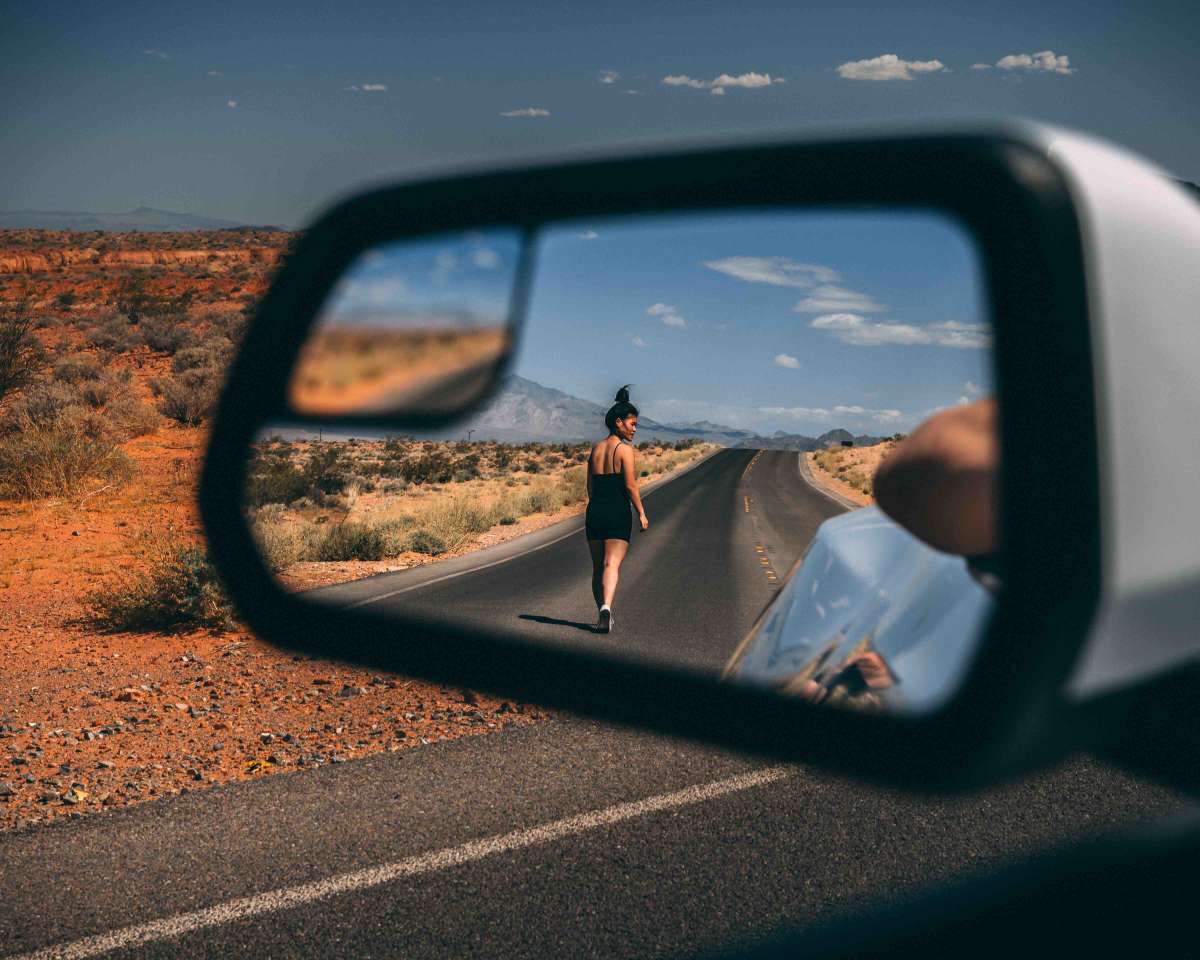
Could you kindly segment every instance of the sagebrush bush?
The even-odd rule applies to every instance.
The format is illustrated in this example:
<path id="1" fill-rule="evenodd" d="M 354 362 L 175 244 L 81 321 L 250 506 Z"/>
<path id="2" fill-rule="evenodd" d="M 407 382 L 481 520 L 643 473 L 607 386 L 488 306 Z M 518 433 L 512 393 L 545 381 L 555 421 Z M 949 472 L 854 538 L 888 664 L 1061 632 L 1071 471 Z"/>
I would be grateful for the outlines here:
<path id="1" fill-rule="evenodd" d="M 62 360 L 55 364 L 53 374 L 55 380 L 64 383 L 72 384 L 100 379 L 104 373 L 103 365 L 93 357 L 77 357 Z"/>
<path id="2" fill-rule="evenodd" d="M 157 385 L 160 396 L 158 408 L 162 414 L 183 425 L 196 426 L 203 422 L 210 414 L 215 405 L 220 385 L 213 370 L 205 368 L 188 370 L 176 377 L 158 379 Z"/>
<path id="3" fill-rule="evenodd" d="M 157 429 L 161 422 L 159 414 L 146 404 L 128 392 L 111 401 L 105 409 L 104 413 L 113 431 L 125 439 L 130 439 L 151 433 Z"/>
<path id="4" fill-rule="evenodd" d="M 141 631 L 197 626 L 218 630 L 232 629 L 236 624 L 233 610 L 206 552 L 202 547 L 176 545 L 165 549 L 152 558 L 149 568 L 118 583 L 96 591 L 87 598 L 87 606 L 93 620 L 107 629 Z"/>
<path id="5" fill-rule="evenodd" d="M 138 345 L 139 339 L 136 333 L 126 320 L 120 317 L 111 317 L 91 329 L 86 336 L 87 341 L 96 347 L 115 353 L 128 352 Z"/>
<path id="6" fill-rule="evenodd" d="M 50 381 L 40 381 L 29 386 L 11 406 L 7 423 L 10 427 L 6 432 L 32 428 L 43 428 L 53 425 L 68 407 L 79 405 L 80 401 L 78 393 L 67 384 Z"/>
<path id="7" fill-rule="evenodd" d="M 447 551 L 446 544 L 442 539 L 426 530 L 417 530 L 410 534 L 405 547 L 411 551 L 432 556 L 436 556 Z"/>
<path id="8" fill-rule="evenodd" d="M 186 318 L 181 316 L 147 317 L 139 323 L 139 333 L 143 343 L 152 350 L 173 355 L 182 348 L 194 345 L 197 339 L 195 335 L 186 325 Z"/>
<path id="9" fill-rule="evenodd" d="M 56 496 L 69 497 L 78 495 L 97 482 L 119 482 L 128 478 L 132 471 L 130 462 L 109 436 L 95 435 L 62 417 L 57 422 L 41 427 L 32 426 L 0 438 L 0 498 L 30 500 Z"/>
<path id="10" fill-rule="evenodd" d="M 388 555 L 389 539 L 384 531 L 378 527 L 361 523 L 345 522 L 329 527 L 315 546 L 313 559 L 320 561 L 379 560 Z"/>
<path id="11" fill-rule="evenodd" d="M 173 372 L 180 373 L 188 370 L 208 368 L 222 369 L 227 366 L 231 357 L 232 347 L 227 341 L 206 340 L 197 344 L 180 348 L 174 355 L 172 361 Z"/>

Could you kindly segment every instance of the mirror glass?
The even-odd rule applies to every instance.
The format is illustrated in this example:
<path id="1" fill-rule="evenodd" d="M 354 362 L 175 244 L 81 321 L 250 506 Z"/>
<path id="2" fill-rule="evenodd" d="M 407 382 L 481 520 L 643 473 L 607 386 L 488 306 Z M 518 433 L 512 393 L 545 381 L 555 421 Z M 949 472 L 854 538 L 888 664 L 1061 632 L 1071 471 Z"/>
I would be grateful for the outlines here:
<path id="1" fill-rule="evenodd" d="M 508 348 L 508 320 L 521 244 L 519 232 L 505 229 L 382 245 L 360 254 L 331 292 L 301 353 L 289 389 L 290 406 L 299 415 L 337 416 L 399 412 L 435 413 L 455 409 L 479 394 Z"/>
<path id="2" fill-rule="evenodd" d="M 280 421 L 261 432 L 245 503 L 268 562 L 282 584 L 317 602 L 501 631 L 540 645 L 562 645 L 701 672 L 840 707 L 918 713 L 934 709 L 955 692 L 983 633 L 1000 584 L 994 530 L 996 453 L 990 323 L 979 261 L 970 233 L 941 215 L 917 211 L 773 211 L 629 218 L 554 225 L 538 234 L 528 310 L 502 378 L 484 406 L 448 428 L 426 434 Z M 294 396 L 298 412 L 389 404 L 421 410 L 470 364 L 493 363 L 507 348 L 502 324 L 520 243 L 510 237 L 463 237 L 457 245 L 411 244 L 364 257 L 333 301 L 297 374 Z M 387 336 L 366 378 L 338 337 L 362 329 Z M 436 330 L 494 339 L 477 352 L 427 353 L 421 338 Z M 330 372 L 345 362 L 359 384 L 328 406 Z M 396 293 L 376 312 L 372 284 Z M 448 248 L 456 268 L 437 275 L 438 256 Z M 495 253 L 470 269 L 471 250 Z"/>

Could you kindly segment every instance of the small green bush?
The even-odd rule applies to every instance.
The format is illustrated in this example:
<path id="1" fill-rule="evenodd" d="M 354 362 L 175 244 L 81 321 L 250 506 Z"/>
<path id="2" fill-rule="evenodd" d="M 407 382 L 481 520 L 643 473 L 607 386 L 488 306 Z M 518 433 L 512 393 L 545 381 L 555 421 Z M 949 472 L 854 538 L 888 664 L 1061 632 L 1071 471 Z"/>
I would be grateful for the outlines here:
<path id="1" fill-rule="evenodd" d="M 345 522 L 329 528 L 315 546 L 314 559 L 320 561 L 379 560 L 388 555 L 388 539 L 384 532 L 378 528 L 363 523 Z"/>
<path id="2" fill-rule="evenodd" d="M 96 624 L 109 629 L 138 631 L 163 630 L 179 627 L 201 626 L 216 630 L 230 629 L 235 626 L 233 610 L 205 550 L 197 546 L 175 546 L 158 555 L 147 571 L 129 578 L 119 584 L 96 591 L 86 600 L 89 611 Z"/>
<path id="3" fill-rule="evenodd" d="M 409 535 L 406 546 L 408 550 L 432 556 L 436 556 L 446 551 L 446 544 L 441 538 L 425 530 L 418 530 Z"/>

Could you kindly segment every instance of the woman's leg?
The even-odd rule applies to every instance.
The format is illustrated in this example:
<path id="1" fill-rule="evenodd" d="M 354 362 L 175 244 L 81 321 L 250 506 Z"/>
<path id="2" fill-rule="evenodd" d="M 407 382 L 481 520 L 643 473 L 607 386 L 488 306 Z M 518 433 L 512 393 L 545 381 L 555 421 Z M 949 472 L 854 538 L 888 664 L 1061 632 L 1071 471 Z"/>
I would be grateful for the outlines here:
<path id="1" fill-rule="evenodd" d="M 598 610 L 603 603 L 602 580 L 605 552 L 604 541 L 588 539 L 588 545 L 591 556 L 593 572 L 591 582 L 592 594 Z"/>
<path id="2" fill-rule="evenodd" d="M 616 539 L 606 539 L 604 543 L 604 553 L 602 583 L 602 592 L 603 604 L 611 606 L 614 598 L 619 576 L 619 570 L 621 563 L 625 556 L 629 545 L 627 541 Z"/>

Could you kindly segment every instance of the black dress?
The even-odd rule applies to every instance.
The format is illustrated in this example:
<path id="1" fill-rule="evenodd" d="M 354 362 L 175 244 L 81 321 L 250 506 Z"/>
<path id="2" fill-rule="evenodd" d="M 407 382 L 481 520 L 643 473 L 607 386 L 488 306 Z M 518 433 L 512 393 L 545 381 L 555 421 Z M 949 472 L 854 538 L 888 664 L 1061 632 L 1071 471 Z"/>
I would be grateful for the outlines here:
<path id="1" fill-rule="evenodd" d="M 587 507 L 585 528 L 587 540 L 621 539 L 628 542 L 631 536 L 632 518 L 630 503 L 623 475 L 619 473 L 593 474 L 591 496 Z"/>

